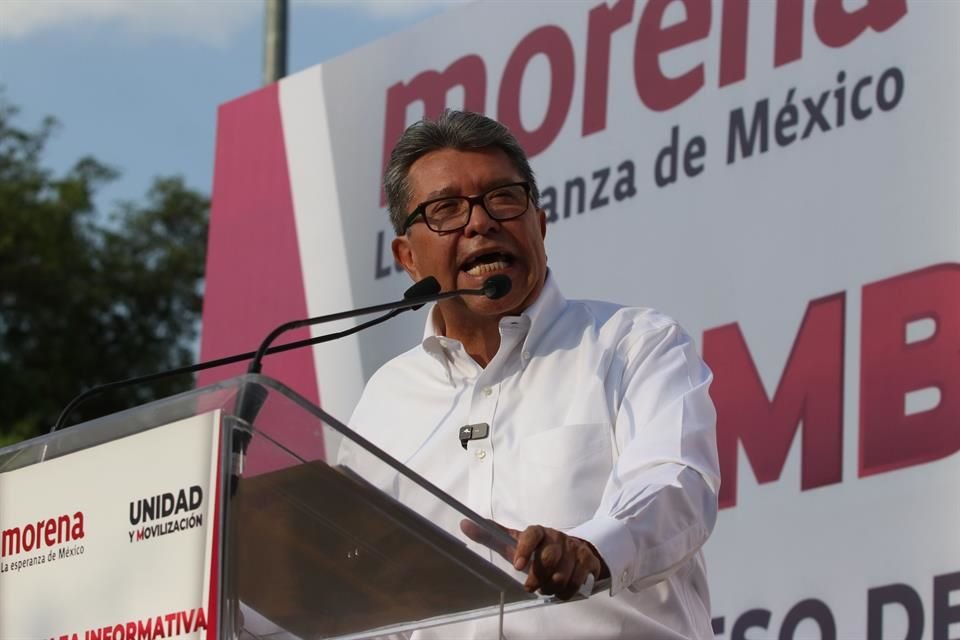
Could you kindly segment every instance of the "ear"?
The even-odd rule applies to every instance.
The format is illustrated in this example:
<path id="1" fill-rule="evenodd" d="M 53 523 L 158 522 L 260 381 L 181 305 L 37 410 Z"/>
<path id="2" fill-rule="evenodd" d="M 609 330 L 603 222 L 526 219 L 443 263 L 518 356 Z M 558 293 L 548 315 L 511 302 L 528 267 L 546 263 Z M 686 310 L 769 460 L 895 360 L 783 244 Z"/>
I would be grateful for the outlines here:
<path id="1" fill-rule="evenodd" d="M 545 239 L 547 224 L 546 214 L 544 209 L 540 208 L 537 211 L 538 219 L 540 227 L 542 239 Z"/>
<path id="2" fill-rule="evenodd" d="M 400 264 L 410 277 L 415 281 L 419 281 L 421 277 L 417 268 L 413 250 L 408 236 L 404 235 L 393 238 L 391 245 L 392 252 L 396 262 Z"/>

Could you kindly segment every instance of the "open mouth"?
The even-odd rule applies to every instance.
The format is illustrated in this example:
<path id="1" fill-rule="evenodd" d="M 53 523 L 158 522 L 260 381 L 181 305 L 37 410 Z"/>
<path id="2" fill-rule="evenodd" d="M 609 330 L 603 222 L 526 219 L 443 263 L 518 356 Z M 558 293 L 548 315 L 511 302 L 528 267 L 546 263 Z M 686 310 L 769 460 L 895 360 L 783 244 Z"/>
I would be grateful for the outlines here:
<path id="1" fill-rule="evenodd" d="M 514 259 L 511 255 L 499 252 L 486 253 L 470 259 L 461 266 L 461 270 L 473 276 L 482 276 L 482 275 L 505 269 L 513 263 Z"/>

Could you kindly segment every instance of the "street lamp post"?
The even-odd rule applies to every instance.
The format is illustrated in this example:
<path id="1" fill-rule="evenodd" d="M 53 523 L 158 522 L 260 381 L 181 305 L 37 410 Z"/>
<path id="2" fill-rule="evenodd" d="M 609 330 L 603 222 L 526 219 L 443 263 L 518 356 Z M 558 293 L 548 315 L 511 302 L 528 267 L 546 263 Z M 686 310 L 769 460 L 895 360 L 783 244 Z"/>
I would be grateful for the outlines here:
<path id="1" fill-rule="evenodd" d="M 263 81 L 264 85 L 275 82 L 287 75 L 287 41 L 288 19 L 288 0 L 266 0 L 266 13 L 265 20 Z"/>

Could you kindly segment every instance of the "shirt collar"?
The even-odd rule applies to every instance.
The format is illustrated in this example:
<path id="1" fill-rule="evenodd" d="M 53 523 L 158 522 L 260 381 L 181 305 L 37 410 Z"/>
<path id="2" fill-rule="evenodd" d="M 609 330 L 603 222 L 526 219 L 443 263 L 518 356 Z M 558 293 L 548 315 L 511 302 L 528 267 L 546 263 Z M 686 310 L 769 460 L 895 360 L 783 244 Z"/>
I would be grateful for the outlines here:
<path id="1" fill-rule="evenodd" d="M 540 340 L 562 313 L 567 305 L 567 301 L 561 292 L 551 271 L 548 271 L 545 283 L 539 295 L 532 305 L 520 315 L 529 320 L 529 327 L 524 343 L 524 349 L 533 352 Z"/>
<path id="2" fill-rule="evenodd" d="M 527 333 L 524 342 L 524 350 L 532 351 L 542 337 L 566 307 L 567 301 L 561 292 L 552 273 L 548 270 L 544 286 L 534 303 L 518 316 L 506 316 L 500 320 L 501 327 L 506 323 L 525 325 Z M 424 350 L 444 364 L 450 373 L 449 369 L 452 353 L 464 349 L 461 343 L 442 334 L 442 327 L 438 327 L 439 320 L 435 302 L 429 309 L 421 344 Z"/>

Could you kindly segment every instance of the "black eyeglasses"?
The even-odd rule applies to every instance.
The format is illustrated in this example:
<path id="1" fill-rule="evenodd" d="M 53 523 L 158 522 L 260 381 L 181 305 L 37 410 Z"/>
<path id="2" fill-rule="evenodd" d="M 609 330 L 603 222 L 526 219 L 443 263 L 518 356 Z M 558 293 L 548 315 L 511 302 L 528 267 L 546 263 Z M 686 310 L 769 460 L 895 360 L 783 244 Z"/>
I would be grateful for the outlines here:
<path id="1" fill-rule="evenodd" d="M 499 221 L 509 220 L 523 215 L 529 207 L 530 197 L 530 187 L 528 182 L 517 182 L 496 187 L 476 196 L 451 196 L 434 199 L 422 203 L 408 216 L 403 225 L 404 234 L 420 215 L 428 228 L 437 233 L 455 231 L 463 228 L 468 224 L 474 205 L 481 205 L 490 217 Z"/>

